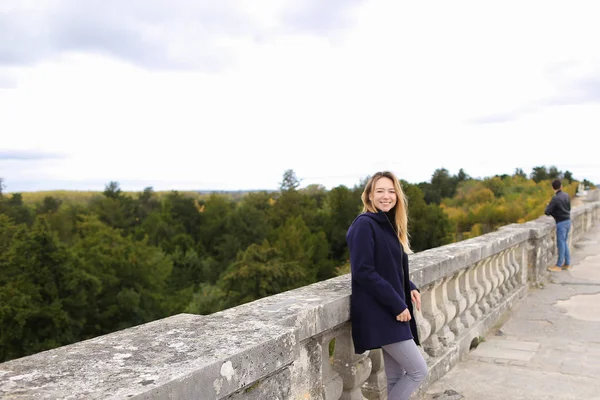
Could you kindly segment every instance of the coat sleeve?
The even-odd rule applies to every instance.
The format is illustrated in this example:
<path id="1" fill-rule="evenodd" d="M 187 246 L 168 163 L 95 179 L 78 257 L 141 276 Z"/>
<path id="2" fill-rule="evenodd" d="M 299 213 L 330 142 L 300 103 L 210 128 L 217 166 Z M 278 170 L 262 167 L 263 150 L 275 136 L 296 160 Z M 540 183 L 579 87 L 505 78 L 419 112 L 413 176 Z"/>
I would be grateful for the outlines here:
<path id="1" fill-rule="evenodd" d="M 552 216 L 552 214 L 553 214 L 556 202 L 556 196 L 553 196 L 551 200 L 546 207 L 545 211 L 545 215 Z"/>
<path id="2" fill-rule="evenodd" d="M 408 307 L 398 294 L 394 289 L 389 282 L 382 278 L 376 270 L 374 261 L 375 245 L 373 234 L 373 230 L 368 221 L 364 219 L 358 219 L 354 224 L 348 233 L 347 238 L 350 254 L 351 273 L 352 279 L 366 291 L 370 295 L 376 299 L 387 308 L 394 317 L 398 315 Z"/>
<path id="3" fill-rule="evenodd" d="M 409 280 L 409 284 L 410 284 L 411 291 L 414 290 L 416 290 L 420 292 L 420 291 L 417 287 L 412 281 L 413 280 Z"/>

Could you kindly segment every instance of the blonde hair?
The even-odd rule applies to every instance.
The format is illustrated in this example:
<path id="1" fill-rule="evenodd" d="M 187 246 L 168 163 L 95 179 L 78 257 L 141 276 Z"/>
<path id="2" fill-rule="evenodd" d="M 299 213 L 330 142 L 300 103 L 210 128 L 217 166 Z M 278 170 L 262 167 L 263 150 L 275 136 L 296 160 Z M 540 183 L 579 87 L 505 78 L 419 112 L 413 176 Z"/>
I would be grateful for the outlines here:
<path id="1" fill-rule="evenodd" d="M 378 211 L 371 201 L 370 196 L 373 192 L 377 181 L 384 177 L 389 178 L 393 183 L 396 194 L 397 200 L 393 209 L 395 212 L 395 221 L 391 222 L 395 225 L 398 238 L 406 253 L 412 253 L 409 242 L 408 223 L 408 202 L 399 181 L 393 173 L 389 171 L 385 171 L 381 172 L 378 172 L 369 178 L 362 193 L 361 198 L 363 204 L 363 208 L 362 212 L 370 212 L 377 213 Z"/>

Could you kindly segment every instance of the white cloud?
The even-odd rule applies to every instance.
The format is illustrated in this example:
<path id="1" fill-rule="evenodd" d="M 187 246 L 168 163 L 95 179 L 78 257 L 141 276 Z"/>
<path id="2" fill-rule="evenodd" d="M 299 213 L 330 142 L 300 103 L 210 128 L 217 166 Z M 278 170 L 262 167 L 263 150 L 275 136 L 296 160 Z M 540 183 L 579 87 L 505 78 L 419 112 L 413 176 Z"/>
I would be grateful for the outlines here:
<path id="1" fill-rule="evenodd" d="M 111 180 L 119 180 L 126 190 L 143 188 L 222 189 L 276 188 L 284 169 L 292 168 L 308 183 L 352 185 L 375 170 L 389 168 L 410 182 L 427 181 L 436 168 L 444 167 L 455 173 L 461 168 L 474 177 L 513 172 L 518 166 L 528 172 L 536 165 L 553 165 L 578 177 L 600 182 L 600 172 L 589 137 L 598 133 L 600 104 L 592 86 L 581 96 L 582 82 L 592 82 L 600 76 L 600 54 L 593 42 L 600 34 L 592 2 L 510 2 L 487 3 L 473 2 L 400 3 L 380 0 L 368 0 L 345 8 L 343 20 L 324 16 L 327 26 L 286 26 L 295 4 L 264 0 L 251 8 L 245 2 L 229 3 L 229 11 L 252 24 L 252 29 L 233 34 L 217 34 L 211 40 L 211 49 L 223 49 L 231 57 L 222 70 L 149 69 L 116 54 L 73 49 L 31 65 L 11 69 L 17 88 L 0 90 L 1 149 L 58 152 L 69 157 L 31 168 L 29 163 L 0 162 L 0 174 L 9 182 L 44 180 L 46 186 L 75 180 L 84 188 L 98 189 Z M 169 31 L 167 46 L 192 59 L 198 55 L 185 53 L 195 44 L 178 31 Z M 185 14 L 189 4 L 179 1 L 173 18 Z M 166 27 L 159 22 L 149 27 L 158 31 Z M 568 105 L 559 103 L 567 95 L 572 97 Z"/>

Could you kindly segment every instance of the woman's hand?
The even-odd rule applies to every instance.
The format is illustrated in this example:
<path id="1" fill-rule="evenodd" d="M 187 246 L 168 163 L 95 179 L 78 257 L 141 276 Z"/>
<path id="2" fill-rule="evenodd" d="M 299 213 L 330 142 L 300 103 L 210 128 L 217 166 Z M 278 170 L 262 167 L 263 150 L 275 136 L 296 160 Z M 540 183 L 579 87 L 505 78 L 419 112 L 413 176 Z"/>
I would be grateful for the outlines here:
<path id="1" fill-rule="evenodd" d="M 412 290 L 411 292 L 411 296 L 413 304 L 415 304 L 417 310 L 420 311 L 421 309 L 421 299 L 420 292 L 417 290 Z"/>
<path id="2" fill-rule="evenodd" d="M 411 318 L 410 312 L 409 312 L 408 308 L 406 309 L 396 317 L 397 321 L 404 322 L 406 322 L 410 320 Z"/>

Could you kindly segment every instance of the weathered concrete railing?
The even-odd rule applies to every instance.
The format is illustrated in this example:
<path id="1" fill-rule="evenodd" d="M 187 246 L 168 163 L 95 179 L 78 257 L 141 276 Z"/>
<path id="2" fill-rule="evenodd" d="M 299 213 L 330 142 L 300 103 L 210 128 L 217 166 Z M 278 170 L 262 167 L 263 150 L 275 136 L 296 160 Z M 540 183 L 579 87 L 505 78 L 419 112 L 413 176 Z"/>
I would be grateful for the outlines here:
<path id="1" fill-rule="evenodd" d="M 20 359 L 0 364 L 0 397 L 11 399 L 259 399 L 363 399 L 386 399 L 385 374 L 380 350 L 354 355 L 349 320 L 350 275 L 346 275 L 206 316 L 182 314 Z M 425 356 L 430 367 L 430 374 L 423 388 L 442 376 L 466 354 L 473 338 L 484 335 L 503 319 L 509 309 L 525 295 L 530 284 L 536 284 L 546 276 L 546 267 L 555 260 L 555 227 L 551 217 L 542 217 L 524 224 L 513 224 L 492 233 L 458 243 L 418 253 L 410 257 L 412 279 L 421 288 L 423 300 L 422 314 L 418 313 L 419 329 Z M 592 201 L 573 210 L 573 227 L 572 240 L 577 241 L 600 217 L 600 202 Z"/>

